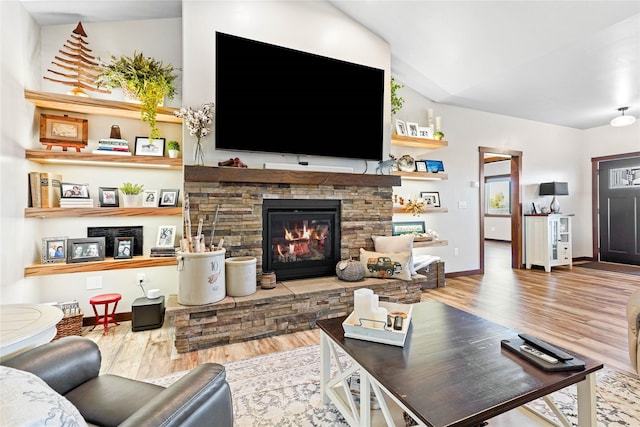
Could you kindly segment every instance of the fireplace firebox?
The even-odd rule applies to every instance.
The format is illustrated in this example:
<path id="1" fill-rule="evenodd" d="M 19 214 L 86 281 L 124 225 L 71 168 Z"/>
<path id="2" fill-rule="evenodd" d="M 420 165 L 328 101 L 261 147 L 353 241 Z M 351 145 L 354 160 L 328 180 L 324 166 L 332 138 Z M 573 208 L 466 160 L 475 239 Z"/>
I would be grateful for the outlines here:
<path id="1" fill-rule="evenodd" d="M 340 200 L 278 199 L 264 199 L 263 204 L 263 271 L 274 271 L 279 280 L 304 278 L 335 275 L 335 266 L 340 258 Z"/>

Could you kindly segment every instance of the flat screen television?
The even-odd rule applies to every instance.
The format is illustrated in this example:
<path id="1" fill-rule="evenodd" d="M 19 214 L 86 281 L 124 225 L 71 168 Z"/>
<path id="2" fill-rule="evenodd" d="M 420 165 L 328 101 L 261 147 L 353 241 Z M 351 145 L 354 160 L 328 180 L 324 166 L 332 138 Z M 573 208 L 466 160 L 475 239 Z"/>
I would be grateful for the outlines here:
<path id="1" fill-rule="evenodd" d="M 215 137 L 217 149 L 321 156 L 378 161 L 382 159 L 383 137 L 384 70 L 265 43 L 223 33 L 216 31 L 216 74 Z"/>

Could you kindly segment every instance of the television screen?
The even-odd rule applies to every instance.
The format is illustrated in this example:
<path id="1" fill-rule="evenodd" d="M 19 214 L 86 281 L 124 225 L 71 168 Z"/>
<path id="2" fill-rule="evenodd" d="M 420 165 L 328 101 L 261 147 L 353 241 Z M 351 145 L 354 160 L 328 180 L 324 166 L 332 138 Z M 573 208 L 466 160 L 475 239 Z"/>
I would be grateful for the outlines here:
<path id="1" fill-rule="evenodd" d="M 444 168 L 443 163 L 441 160 L 425 160 L 427 169 L 427 172 L 435 173 L 440 172 L 444 172 Z"/>
<path id="2" fill-rule="evenodd" d="M 382 159 L 383 141 L 384 70 L 216 32 L 216 77 L 215 136 L 217 149 L 325 156 L 378 161 Z"/>

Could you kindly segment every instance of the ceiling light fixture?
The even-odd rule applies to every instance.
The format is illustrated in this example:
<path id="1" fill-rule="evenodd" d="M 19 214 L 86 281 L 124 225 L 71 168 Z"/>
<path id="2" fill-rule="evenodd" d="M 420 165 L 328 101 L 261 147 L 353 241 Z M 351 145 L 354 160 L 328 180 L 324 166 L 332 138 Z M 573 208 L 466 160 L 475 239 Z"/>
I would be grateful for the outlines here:
<path id="1" fill-rule="evenodd" d="M 636 120 L 634 116 L 625 116 L 625 112 L 630 107 L 622 107 L 617 110 L 622 112 L 622 116 L 618 116 L 611 120 L 610 125 L 616 127 L 620 127 L 629 125 L 633 124 Z"/>

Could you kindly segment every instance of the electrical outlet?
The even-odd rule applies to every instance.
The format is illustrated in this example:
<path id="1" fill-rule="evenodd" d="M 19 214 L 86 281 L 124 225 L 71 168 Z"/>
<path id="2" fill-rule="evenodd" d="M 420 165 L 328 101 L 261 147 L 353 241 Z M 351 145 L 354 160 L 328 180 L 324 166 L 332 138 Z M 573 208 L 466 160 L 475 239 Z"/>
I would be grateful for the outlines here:
<path id="1" fill-rule="evenodd" d="M 144 273 L 137 273 L 137 280 L 136 285 L 138 285 L 146 283 L 146 274 Z"/>
<path id="2" fill-rule="evenodd" d="M 102 280 L 101 276 L 92 276 L 86 278 L 86 288 L 87 290 L 98 289 L 102 288 Z"/>

